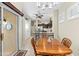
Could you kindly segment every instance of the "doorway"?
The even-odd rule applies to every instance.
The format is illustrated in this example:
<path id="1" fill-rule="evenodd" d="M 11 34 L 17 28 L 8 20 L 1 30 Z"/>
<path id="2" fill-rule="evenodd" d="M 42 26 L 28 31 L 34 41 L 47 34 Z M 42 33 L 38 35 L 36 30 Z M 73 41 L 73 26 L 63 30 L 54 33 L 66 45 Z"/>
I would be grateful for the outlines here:
<path id="1" fill-rule="evenodd" d="M 3 46 L 2 44 L 3 49 L 1 50 L 3 50 L 3 54 L 4 56 L 9 55 L 10 55 L 16 51 L 17 50 L 18 50 L 19 43 L 17 42 L 19 42 L 18 39 L 18 31 L 17 33 L 18 29 L 17 27 L 18 27 L 17 19 L 18 21 L 18 16 L 10 11 L 4 8 L 3 9 L 3 26 L 4 24 L 3 29 L 3 42 L 2 40 L 3 44 L 2 42 Z"/>

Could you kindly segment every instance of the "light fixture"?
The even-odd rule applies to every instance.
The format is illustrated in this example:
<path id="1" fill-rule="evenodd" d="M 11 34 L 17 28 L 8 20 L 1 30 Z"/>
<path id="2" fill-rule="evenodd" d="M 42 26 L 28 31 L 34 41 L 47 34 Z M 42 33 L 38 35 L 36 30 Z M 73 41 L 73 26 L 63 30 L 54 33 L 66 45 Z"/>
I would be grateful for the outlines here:
<path id="1" fill-rule="evenodd" d="M 4 17 L 2 24 L 3 29 L 10 30 L 12 29 L 12 25 L 9 21 L 8 23 Z"/>
<path id="2" fill-rule="evenodd" d="M 37 2 L 37 4 L 38 10 L 36 15 L 35 13 L 36 18 L 42 18 L 43 17 L 45 13 L 40 12 L 42 11 L 46 11 L 44 10 L 52 8 L 59 4 L 59 2 Z"/>
<path id="3" fill-rule="evenodd" d="M 54 3 L 48 2 L 37 2 L 37 7 L 43 9 L 48 8 L 52 8 L 53 4 Z"/>
<path id="4" fill-rule="evenodd" d="M 53 8 L 53 6 L 55 6 L 59 4 L 61 2 L 37 2 L 37 7 L 42 9 L 49 8 Z"/>
<path id="5" fill-rule="evenodd" d="M 53 5 L 57 5 L 61 3 L 59 2 L 53 2 Z"/>
<path id="6" fill-rule="evenodd" d="M 43 16 L 44 15 L 39 12 L 41 11 L 37 11 L 37 14 L 35 14 L 36 18 L 42 18 Z"/>
<path id="7" fill-rule="evenodd" d="M 41 9 L 45 9 L 45 4 L 43 4 L 41 8 Z"/>
<path id="8" fill-rule="evenodd" d="M 4 17 L 2 24 L 2 26 L 4 29 L 7 23 L 6 19 Z"/>
<path id="9" fill-rule="evenodd" d="M 29 24 L 27 22 L 25 25 L 25 29 L 28 30 L 29 28 Z"/>
<path id="10" fill-rule="evenodd" d="M 37 2 L 37 7 L 40 8 L 41 7 L 40 2 Z"/>
<path id="11" fill-rule="evenodd" d="M 53 7 L 51 3 L 49 4 L 49 8 L 52 8 Z"/>

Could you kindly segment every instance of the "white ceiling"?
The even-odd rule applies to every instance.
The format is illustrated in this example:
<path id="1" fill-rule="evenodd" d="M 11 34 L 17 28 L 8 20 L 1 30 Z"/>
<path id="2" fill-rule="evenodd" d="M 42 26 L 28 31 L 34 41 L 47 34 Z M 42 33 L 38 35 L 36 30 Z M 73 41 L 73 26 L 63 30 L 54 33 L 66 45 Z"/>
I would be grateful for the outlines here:
<path id="1" fill-rule="evenodd" d="M 26 16 L 24 17 L 29 16 L 31 19 L 36 20 L 36 18 L 35 13 L 36 15 L 38 10 L 39 10 L 37 6 L 37 3 L 35 2 L 24 2 L 26 3 L 22 3 L 24 4 L 23 9 L 23 11 L 25 15 Z M 58 5 L 52 8 L 47 8 L 44 10 L 40 9 L 42 10 L 40 10 L 42 14 L 43 12 L 44 18 L 43 16 L 43 20 L 49 20 L 49 19 L 52 15 L 53 14 L 53 10 L 57 8 L 57 6 L 60 6 Z"/>

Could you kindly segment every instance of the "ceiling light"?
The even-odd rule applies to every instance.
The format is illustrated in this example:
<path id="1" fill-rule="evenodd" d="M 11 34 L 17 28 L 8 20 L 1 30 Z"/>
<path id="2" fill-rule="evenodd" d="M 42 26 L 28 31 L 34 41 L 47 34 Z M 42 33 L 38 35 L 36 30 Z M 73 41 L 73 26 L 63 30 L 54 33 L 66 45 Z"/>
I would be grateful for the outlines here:
<path id="1" fill-rule="evenodd" d="M 53 5 L 56 5 L 60 3 L 61 2 L 53 2 Z"/>
<path id="2" fill-rule="evenodd" d="M 41 9 L 45 9 L 45 4 L 43 4 Z"/>
<path id="3" fill-rule="evenodd" d="M 52 4 L 50 2 L 49 7 L 50 8 L 52 8 Z"/>
<path id="4" fill-rule="evenodd" d="M 41 6 L 40 2 L 37 2 L 37 7 L 40 8 Z"/>

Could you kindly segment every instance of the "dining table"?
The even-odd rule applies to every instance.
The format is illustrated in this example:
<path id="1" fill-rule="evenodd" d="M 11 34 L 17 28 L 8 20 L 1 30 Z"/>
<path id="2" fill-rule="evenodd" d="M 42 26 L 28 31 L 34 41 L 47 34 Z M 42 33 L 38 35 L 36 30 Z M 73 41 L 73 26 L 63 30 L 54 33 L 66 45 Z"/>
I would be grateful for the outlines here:
<path id="1" fill-rule="evenodd" d="M 68 55 L 72 53 L 72 50 L 64 45 L 63 45 L 59 39 L 54 39 L 54 38 L 50 40 L 48 39 L 50 38 L 44 37 L 40 38 L 36 41 L 35 47 L 36 51 L 36 53 L 39 55 L 43 55 L 56 56 L 64 56 Z"/>

